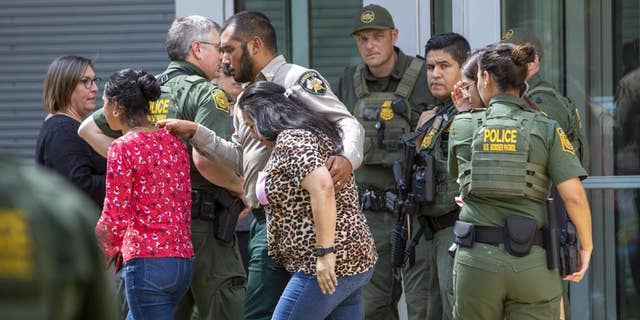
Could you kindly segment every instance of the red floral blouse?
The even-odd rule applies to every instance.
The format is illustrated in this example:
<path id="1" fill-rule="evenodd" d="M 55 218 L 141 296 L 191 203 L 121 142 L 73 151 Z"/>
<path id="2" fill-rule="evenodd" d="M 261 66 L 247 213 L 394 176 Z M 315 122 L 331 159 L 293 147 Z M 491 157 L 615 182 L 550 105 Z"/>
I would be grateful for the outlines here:
<path id="1" fill-rule="evenodd" d="M 110 146 L 107 160 L 106 193 L 103 210 L 95 229 L 101 248 L 108 259 L 121 252 L 125 262 L 134 258 L 178 257 L 189 258 L 194 255 L 191 239 L 191 190 L 189 173 L 190 161 L 186 147 L 182 141 L 167 131 L 163 129 L 158 131 L 129 133 L 115 140 Z"/>

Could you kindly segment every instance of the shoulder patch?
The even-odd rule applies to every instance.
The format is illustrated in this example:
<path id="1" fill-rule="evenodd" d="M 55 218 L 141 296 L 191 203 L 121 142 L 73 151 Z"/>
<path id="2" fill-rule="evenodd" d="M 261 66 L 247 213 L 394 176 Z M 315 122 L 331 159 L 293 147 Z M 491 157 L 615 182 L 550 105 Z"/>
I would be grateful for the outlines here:
<path id="1" fill-rule="evenodd" d="M 221 89 L 217 87 L 212 87 L 210 90 L 211 97 L 215 105 L 215 108 L 228 114 L 230 113 L 229 106 L 229 104 L 226 93 Z"/>
<path id="2" fill-rule="evenodd" d="M 316 71 L 308 71 L 301 76 L 296 82 L 306 91 L 312 94 L 319 95 L 324 95 L 327 91 L 327 85 Z"/>
<path id="3" fill-rule="evenodd" d="M 573 155 L 575 155 L 574 148 L 573 146 L 567 137 L 562 128 L 558 127 L 556 130 L 561 142 L 562 150 L 564 152 L 569 153 Z"/>

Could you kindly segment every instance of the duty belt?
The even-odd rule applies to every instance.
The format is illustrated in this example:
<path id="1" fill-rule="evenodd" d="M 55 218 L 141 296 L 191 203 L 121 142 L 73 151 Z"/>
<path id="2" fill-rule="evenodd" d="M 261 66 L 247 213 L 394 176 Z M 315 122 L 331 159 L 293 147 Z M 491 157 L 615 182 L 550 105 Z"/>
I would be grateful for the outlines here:
<path id="1" fill-rule="evenodd" d="M 506 236 L 504 228 L 500 227 L 479 226 L 475 226 L 475 242 L 485 243 L 486 244 L 497 245 L 505 243 Z M 535 234 L 532 245 L 544 246 L 544 234 L 542 230 L 538 229 Z"/>
<path id="2" fill-rule="evenodd" d="M 504 249 L 510 254 L 517 257 L 522 257 L 528 255 L 533 245 L 537 245 L 546 249 L 544 232 L 540 229 L 538 229 L 536 220 L 530 218 L 513 215 L 506 217 L 504 227 L 492 226 L 478 226 L 468 222 L 460 221 L 456 222 L 454 229 L 454 243 L 460 246 L 469 248 L 473 247 L 475 242 L 493 245 L 504 244 Z M 450 252 L 456 250 L 455 246 L 450 248 Z"/>
<path id="3" fill-rule="evenodd" d="M 424 223 L 420 219 L 424 219 L 433 233 L 435 234 L 439 231 L 455 225 L 455 223 L 458 219 L 460 211 L 459 208 L 441 216 L 436 217 L 424 216 L 419 217 L 420 224 Z"/>
<path id="4" fill-rule="evenodd" d="M 216 207 L 215 194 L 216 190 L 196 189 L 192 189 L 191 194 L 192 203 L 191 204 L 191 215 L 192 219 L 198 219 L 212 221 L 215 219 Z"/>

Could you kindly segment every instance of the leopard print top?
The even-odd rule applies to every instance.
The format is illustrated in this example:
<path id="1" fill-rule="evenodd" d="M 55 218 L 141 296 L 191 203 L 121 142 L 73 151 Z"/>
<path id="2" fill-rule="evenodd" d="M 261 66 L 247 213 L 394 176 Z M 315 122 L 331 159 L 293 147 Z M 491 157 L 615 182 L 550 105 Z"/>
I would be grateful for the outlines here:
<path id="1" fill-rule="evenodd" d="M 301 187 L 301 183 L 307 175 L 320 166 L 324 166 L 328 158 L 334 152 L 334 145 L 327 136 L 319 136 L 302 129 L 283 130 L 278 136 L 272 154 L 264 170 L 266 174 L 265 186 L 268 202 L 265 208 L 267 213 L 268 247 L 269 255 L 291 272 L 302 272 L 308 274 L 316 274 L 316 258 L 312 255 L 315 244 L 315 230 L 309 193 Z M 356 185 L 352 174 L 348 183 L 336 196 L 337 215 L 335 241 L 336 267 L 335 271 L 337 276 L 352 276 L 369 270 L 377 261 L 377 252 L 364 215 L 359 208 Z"/>

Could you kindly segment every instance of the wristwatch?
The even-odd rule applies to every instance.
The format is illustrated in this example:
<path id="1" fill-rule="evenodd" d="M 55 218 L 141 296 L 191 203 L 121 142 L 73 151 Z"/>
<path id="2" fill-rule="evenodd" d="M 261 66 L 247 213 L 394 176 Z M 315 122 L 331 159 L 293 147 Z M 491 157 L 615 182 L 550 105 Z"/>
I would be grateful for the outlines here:
<path id="1" fill-rule="evenodd" d="M 316 257 L 321 257 L 327 254 L 335 252 L 334 251 L 334 247 L 327 247 L 317 246 L 314 248 L 313 255 Z"/>

